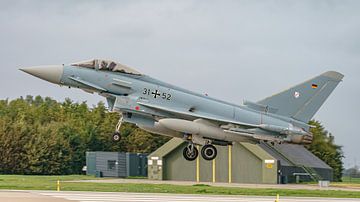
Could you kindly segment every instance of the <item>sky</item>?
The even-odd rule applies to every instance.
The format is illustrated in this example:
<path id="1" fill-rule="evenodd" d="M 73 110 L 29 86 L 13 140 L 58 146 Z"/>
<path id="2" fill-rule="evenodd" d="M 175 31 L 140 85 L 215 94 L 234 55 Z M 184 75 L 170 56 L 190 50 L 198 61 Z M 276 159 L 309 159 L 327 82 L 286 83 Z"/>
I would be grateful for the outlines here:
<path id="1" fill-rule="evenodd" d="M 86 101 L 90 106 L 105 99 L 97 95 L 91 95 L 79 90 L 56 86 L 21 72 L 17 68 L 37 65 L 64 64 L 95 58 L 111 59 L 132 67 L 143 73 L 172 84 L 200 93 L 206 93 L 213 97 L 238 104 L 246 100 L 256 101 L 329 70 L 339 71 L 345 75 L 343 81 L 324 104 L 314 118 L 322 122 L 326 129 L 334 135 L 336 143 L 343 146 L 345 167 L 353 166 L 356 161 L 360 165 L 360 136 L 359 132 L 360 112 L 360 1 L 321 1 L 289 1 L 271 0 L 267 1 L 247 0 L 233 1 L 229 0 L 213 1 L 205 0 L 163 1 L 157 0 L 149 1 L 123 0 L 93 1 L 53 1 L 39 0 L 27 1 L 1 0 L 0 5 L 0 99 L 12 99 L 28 95 L 49 96 L 60 101 L 68 97 L 77 102 Z"/>

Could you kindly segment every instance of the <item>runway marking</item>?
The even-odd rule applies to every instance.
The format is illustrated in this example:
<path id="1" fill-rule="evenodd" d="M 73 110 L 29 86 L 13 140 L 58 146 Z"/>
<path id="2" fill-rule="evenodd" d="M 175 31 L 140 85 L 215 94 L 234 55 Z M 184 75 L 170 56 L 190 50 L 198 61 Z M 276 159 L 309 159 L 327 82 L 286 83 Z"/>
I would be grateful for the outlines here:
<path id="1" fill-rule="evenodd" d="M 274 197 L 264 196 L 230 196 L 208 195 L 193 195 L 169 194 L 147 193 L 127 193 L 121 192 L 117 193 L 113 192 L 106 193 L 102 192 L 54 192 L 40 191 L 35 193 L 47 196 L 65 199 L 74 201 L 85 202 L 131 202 L 135 201 L 152 202 L 166 201 L 177 202 L 190 201 L 199 202 L 204 201 L 215 202 L 249 202 L 253 201 L 260 202 L 273 202 L 275 199 L 275 195 Z M 280 197 L 280 202 L 327 202 L 331 201 L 342 202 L 360 202 L 360 199 L 347 199 L 329 198 L 293 197 Z"/>

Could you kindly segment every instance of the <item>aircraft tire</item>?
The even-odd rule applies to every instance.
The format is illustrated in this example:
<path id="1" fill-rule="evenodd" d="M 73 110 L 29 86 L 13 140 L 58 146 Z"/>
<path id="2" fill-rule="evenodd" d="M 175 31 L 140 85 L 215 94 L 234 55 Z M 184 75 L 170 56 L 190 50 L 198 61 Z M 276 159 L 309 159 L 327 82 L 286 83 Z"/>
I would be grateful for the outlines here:
<path id="1" fill-rule="evenodd" d="M 210 144 L 206 144 L 208 145 L 204 145 L 201 150 L 201 153 L 202 157 L 206 160 L 210 160 L 208 161 L 215 159 L 217 155 L 217 151 L 216 147 Z"/>
<path id="2" fill-rule="evenodd" d="M 188 146 L 184 148 L 183 153 L 184 158 L 189 161 L 193 161 L 197 158 L 199 153 L 196 147 L 194 145 L 192 154 L 190 151 L 190 148 Z"/>
<path id="3" fill-rule="evenodd" d="M 115 132 L 112 136 L 112 140 L 115 142 L 119 142 L 121 140 L 121 136 L 120 132 Z"/>

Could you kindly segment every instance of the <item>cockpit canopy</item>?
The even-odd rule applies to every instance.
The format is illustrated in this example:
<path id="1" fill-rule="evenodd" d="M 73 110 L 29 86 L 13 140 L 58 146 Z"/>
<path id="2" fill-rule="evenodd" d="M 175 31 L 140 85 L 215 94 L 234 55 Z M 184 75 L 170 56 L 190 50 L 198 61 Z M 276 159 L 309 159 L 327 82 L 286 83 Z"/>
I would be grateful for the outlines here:
<path id="1" fill-rule="evenodd" d="M 70 64 L 73 66 L 76 66 L 94 69 L 96 69 L 108 71 L 119 72 L 124 73 L 137 75 L 141 75 L 141 73 L 129 67 L 119 63 L 109 60 L 98 59 L 95 59 L 91 60 L 83 61 L 79 62 Z"/>

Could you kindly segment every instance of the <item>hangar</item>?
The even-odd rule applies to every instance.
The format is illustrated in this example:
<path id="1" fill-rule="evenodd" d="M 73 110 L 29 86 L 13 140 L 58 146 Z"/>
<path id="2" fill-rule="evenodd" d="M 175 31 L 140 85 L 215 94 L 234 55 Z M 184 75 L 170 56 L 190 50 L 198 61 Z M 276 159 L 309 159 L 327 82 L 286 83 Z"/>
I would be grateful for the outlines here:
<path id="1" fill-rule="evenodd" d="M 332 170 L 329 166 L 314 155 L 301 145 L 283 144 L 272 145 L 267 143 L 262 143 L 257 145 L 248 143 L 237 143 L 227 146 L 217 146 L 218 152 L 218 156 L 213 161 L 207 161 L 199 157 L 193 161 L 187 161 L 182 157 L 182 152 L 187 143 L 181 139 L 177 138 L 173 138 L 157 150 L 148 156 L 148 178 L 155 180 L 174 180 L 185 181 L 208 182 L 249 183 L 264 183 L 273 184 L 306 181 L 332 180 Z"/>

